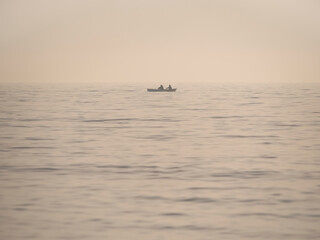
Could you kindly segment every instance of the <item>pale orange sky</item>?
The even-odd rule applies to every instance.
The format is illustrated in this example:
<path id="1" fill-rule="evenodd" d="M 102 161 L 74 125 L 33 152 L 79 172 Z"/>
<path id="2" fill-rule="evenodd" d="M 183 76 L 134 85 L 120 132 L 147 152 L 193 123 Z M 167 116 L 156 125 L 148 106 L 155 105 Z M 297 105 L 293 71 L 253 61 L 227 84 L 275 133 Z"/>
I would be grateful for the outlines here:
<path id="1" fill-rule="evenodd" d="M 13 0 L 2 0 L 0 6 L 0 82 L 63 83 L 81 83 L 85 82 L 112 83 L 116 82 L 133 83 L 149 82 L 151 86 L 159 83 L 204 82 L 232 82 L 236 83 L 249 82 L 320 82 L 320 0 L 267 0 L 263 1 L 249 0 L 124 0 Z"/>

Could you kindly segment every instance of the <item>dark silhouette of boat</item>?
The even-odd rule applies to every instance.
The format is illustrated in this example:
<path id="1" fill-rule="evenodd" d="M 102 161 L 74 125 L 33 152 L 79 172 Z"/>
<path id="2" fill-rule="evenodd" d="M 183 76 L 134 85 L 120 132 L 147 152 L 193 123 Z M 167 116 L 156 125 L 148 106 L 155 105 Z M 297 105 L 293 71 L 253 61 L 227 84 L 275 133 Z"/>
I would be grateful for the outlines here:
<path id="1" fill-rule="evenodd" d="M 149 89 L 148 87 L 147 91 L 150 92 L 175 92 L 177 88 L 169 89 Z"/>

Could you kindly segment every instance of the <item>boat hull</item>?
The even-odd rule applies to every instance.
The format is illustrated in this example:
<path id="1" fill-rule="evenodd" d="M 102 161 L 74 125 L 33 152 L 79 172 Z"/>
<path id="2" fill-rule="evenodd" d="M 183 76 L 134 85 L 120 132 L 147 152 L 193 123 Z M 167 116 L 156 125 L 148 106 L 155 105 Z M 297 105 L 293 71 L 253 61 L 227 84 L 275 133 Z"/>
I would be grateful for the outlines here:
<path id="1" fill-rule="evenodd" d="M 164 90 L 158 89 L 147 89 L 148 92 L 175 92 L 176 91 L 176 87 L 175 89 L 170 89 L 172 90 L 166 89 L 162 89 Z"/>

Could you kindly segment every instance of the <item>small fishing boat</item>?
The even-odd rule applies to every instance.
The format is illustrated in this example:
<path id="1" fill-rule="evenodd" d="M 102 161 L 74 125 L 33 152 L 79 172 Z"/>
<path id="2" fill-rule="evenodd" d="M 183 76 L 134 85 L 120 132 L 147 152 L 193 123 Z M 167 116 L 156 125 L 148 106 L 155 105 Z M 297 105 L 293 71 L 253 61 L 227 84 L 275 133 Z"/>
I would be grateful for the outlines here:
<path id="1" fill-rule="evenodd" d="M 177 88 L 171 89 L 149 89 L 148 87 L 147 91 L 150 92 L 175 92 Z"/>

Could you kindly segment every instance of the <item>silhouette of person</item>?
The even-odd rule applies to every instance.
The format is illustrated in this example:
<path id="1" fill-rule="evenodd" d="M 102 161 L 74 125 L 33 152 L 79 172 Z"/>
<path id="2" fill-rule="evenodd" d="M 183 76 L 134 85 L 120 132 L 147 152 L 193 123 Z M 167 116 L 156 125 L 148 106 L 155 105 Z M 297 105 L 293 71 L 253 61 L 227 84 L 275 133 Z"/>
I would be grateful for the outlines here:
<path id="1" fill-rule="evenodd" d="M 170 84 L 166 89 L 167 90 L 172 90 L 172 88 Z"/>
<path id="2" fill-rule="evenodd" d="M 157 89 L 159 90 L 163 90 L 164 89 L 163 85 L 159 85 L 161 86 Z"/>

